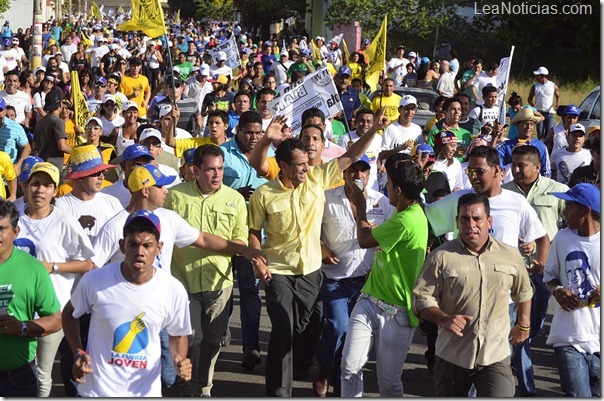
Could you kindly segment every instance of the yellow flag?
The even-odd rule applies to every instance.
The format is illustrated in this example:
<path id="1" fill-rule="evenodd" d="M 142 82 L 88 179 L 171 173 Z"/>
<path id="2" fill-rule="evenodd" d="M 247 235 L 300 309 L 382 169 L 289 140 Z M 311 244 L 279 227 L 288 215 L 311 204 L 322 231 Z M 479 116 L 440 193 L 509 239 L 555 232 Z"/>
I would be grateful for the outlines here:
<path id="1" fill-rule="evenodd" d="M 91 4 L 89 16 L 89 18 L 97 18 L 98 20 L 102 20 L 102 15 L 98 5 L 97 4 L 94 0 L 93 0 Z"/>
<path id="2" fill-rule="evenodd" d="M 180 9 L 178 9 L 176 17 L 176 22 L 180 22 Z"/>
<path id="3" fill-rule="evenodd" d="M 93 42 L 84 31 L 80 31 L 80 36 L 81 42 L 84 46 L 85 49 L 87 49 L 93 46 L 94 45 Z"/>
<path id="4" fill-rule="evenodd" d="M 155 38 L 167 34 L 165 23 L 164 14 L 158 0 L 132 0 L 132 18 L 118 26 L 117 29 L 121 31 L 141 31 L 151 38 Z"/>
<path id="5" fill-rule="evenodd" d="M 350 55 L 346 41 L 345 41 L 343 37 L 341 41 L 341 47 L 340 45 L 343 54 L 344 64 L 347 64 L 350 58 Z"/>
<path id="6" fill-rule="evenodd" d="M 313 39 L 312 41 L 311 39 L 310 43 L 312 51 L 311 53 L 311 57 L 315 62 L 320 61 L 322 60 L 322 56 L 320 50 Z"/>
<path id="7" fill-rule="evenodd" d="M 71 101 L 73 105 L 74 109 L 74 116 L 75 124 L 83 129 L 87 120 L 89 117 L 89 112 L 86 101 L 80 87 L 79 81 L 79 77 L 77 71 L 71 71 Z"/>
<path id="8" fill-rule="evenodd" d="M 118 11 L 119 16 L 120 15 L 124 14 L 124 10 L 122 6 L 120 6 L 117 11 Z"/>
<path id="9" fill-rule="evenodd" d="M 377 89 L 380 73 L 384 69 L 386 53 L 387 29 L 387 15 L 385 15 L 380 29 L 371 43 L 365 50 L 365 54 L 368 59 L 368 70 L 365 76 L 365 80 L 373 92 Z"/>

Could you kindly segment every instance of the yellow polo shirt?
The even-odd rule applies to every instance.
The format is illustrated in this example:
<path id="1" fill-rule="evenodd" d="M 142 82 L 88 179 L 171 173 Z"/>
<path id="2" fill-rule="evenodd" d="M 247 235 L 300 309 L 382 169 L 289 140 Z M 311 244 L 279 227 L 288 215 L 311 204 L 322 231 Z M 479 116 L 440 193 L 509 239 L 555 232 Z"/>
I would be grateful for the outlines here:
<path id="1" fill-rule="evenodd" d="M 10 157 L 7 152 L 0 151 L 0 176 L 4 178 L 8 182 L 16 179 L 16 172 L 14 166 Z M 2 199 L 6 199 L 7 196 L 4 184 L 0 182 L 0 195 Z"/>
<path id="2" fill-rule="evenodd" d="M 280 168 L 277 162 L 275 157 L 267 157 L 268 168 L 268 172 L 263 178 L 267 179 L 267 180 L 271 181 L 277 178 L 280 172 Z M 344 185 L 343 175 L 342 179 L 337 182 L 326 189 L 326 190 L 331 189 Z M 309 171 L 314 169 L 319 166 L 309 166 Z M 324 165 L 323 161 L 320 166 Z M 338 160 L 336 158 L 332 160 Z"/>
<path id="3" fill-rule="evenodd" d="M 211 137 L 193 137 L 195 138 L 190 138 L 176 139 L 176 146 L 174 149 L 174 155 L 179 158 L 180 158 L 185 151 L 192 148 L 196 148 L 202 145 L 207 144 L 212 144 Z"/>
<path id="4" fill-rule="evenodd" d="M 199 189 L 195 180 L 171 187 L 163 207 L 174 211 L 184 218 L 190 225 L 202 231 L 222 237 L 228 240 L 241 240 L 246 246 L 248 242 L 247 207 L 244 199 L 241 194 L 225 185 L 209 196 L 204 196 Z M 233 286 L 231 255 L 206 251 L 194 246 L 180 248 L 175 246 L 172 259 L 171 272 L 185 287 L 188 293 L 196 293 L 210 291 L 216 291 Z"/>
<path id="5" fill-rule="evenodd" d="M 271 181 L 259 187 L 252 195 L 249 202 L 250 212 L 249 224 L 250 228 L 258 231 L 264 229 L 266 240 L 262 248 L 268 260 L 268 266 L 272 273 L 288 275 L 307 275 L 321 268 L 321 255 L 320 238 L 325 199 L 324 191 L 342 181 L 342 173 L 339 169 L 337 158 L 308 170 L 306 181 L 294 189 L 285 187 L 279 178 Z"/>

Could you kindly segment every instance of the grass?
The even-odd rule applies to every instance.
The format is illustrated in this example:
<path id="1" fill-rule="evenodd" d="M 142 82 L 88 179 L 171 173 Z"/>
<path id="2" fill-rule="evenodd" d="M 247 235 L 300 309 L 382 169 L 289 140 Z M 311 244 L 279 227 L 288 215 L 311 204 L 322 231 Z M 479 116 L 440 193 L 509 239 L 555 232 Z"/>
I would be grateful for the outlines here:
<path id="1" fill-rule="evenodd" d="M 590 91 L 600 84 L 600 82 L 591 78 L 585 80 L 580 82 L 571 82 L 558 85 L 560 92 L 560 105 L 574 104 L 579 106 Z M 523 79 L 519 79 L 511 77 L 508 86 L 506 101 L 508 100 L 512 92 L 516 92 L 522 99 L 524 104 L 528 104 L 528 97 L 531 86 L 535 83 L 535 80 Z M 556 115 L 556 123 L 560 118 Z"/>

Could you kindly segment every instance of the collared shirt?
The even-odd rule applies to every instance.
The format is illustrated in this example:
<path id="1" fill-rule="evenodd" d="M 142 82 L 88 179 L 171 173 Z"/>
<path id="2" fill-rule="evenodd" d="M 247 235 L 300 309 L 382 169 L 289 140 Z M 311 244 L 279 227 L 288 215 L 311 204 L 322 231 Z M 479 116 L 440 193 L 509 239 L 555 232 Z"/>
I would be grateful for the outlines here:
<path id="1" fill-rule="evenodd" d="M 248 243 L 247 208 L 243 196 L 236 191 L 224 185 L 208 196 L 203 195 L 198 187 L 197 182 L 195 180 L 172 187 L 165 201 L 165 207 L 176 212 L 181 216 L 192 226 L 198 229 L 224 238 L 228 240 L 239 240 L 246 244 Z M 231 256 L 226 254 L 207 251 L 194 246 L 189 246 L 181 248 L 174 248 L 172 263 L 172 275 L 182 282 L 189 293 L 198 293 L 204 291 L 217 291 L 233 285 Z"/>
<path id="2" fill-rule="evenodd" d="M 502 188 L 507 189 L 520 194 L 524 196 L 536 212 L 548 235 L 551 242 L 558 231 L 560 218 L 565 206 L 565 201 L 552 195 L 551 192 L 565 192 L 570 188 L 548 177 L 539 176 L 537 180 L 526 195 L 519 186 L 513 181 L 503 184 Z"/>
<path id="3" fill-rule="evenodd" d="M 428 308 L 437 307 L 449 315 L 468 315 L 474 317 L 467 324 L 463 331 L 463 338 L 439 327 L 436 345 L 436 355 L 449 362 L 466 369 L 474 369 L 477 365 L 486 366 L 501 361 L 511 354 L 508 340 L 510 328 L 508 299 L 509 295 L 516 304 L 531 300 L 533 293 L 530 280 L 523 259 L 518 250 L 489 236 L 489 242 L 484 252 L 480 254 L 468 250 L 459 238 L 442 245 L 428 255 L 414 288 L 413 293 L 413 310 L 417 313 Z"/>
<path id="4" fill-rule="evenodd" d="M 259 231 L 265 228 L 266 240 L 262 248 L 268 260 L 268 266 L 273 274 L 296 275 L 306 275 L 318 270 L 321 266 L 320 234 L 325 202 L 325 190 L 342 180 L 342 173 L 339 169 L 338 161 L 336 159 L 308 170 L 306 180 L 295 189 L 285 187 L 279 178 L 269 182 L 257 188 L 250 198 L 250 214 L 249 223 L 250 229 Z"/>
<path id="5" fill-rule="evenodd" d="M 0 127 L 0 151 L 6 152 L 10 157 L 12 162 L 15 163 L 17 159 L 18 149 L 28 144 L 28 139 L 22 126 L 18 123 L 4 116 L 2 127 Z"/>
<path id="6" fill-rule="evenodd" d="M 359 246 L 356 231 L 356 224 L 349 201 L 345 193 L 344 186 L 342 186 L 325 192 L 326 201 L 324 211 L 321 238 L 326 245 L 333 251 L 340 261 L 337 265 L 327 265 L 323 264 L 322 268 L 325 275 L 329 278 L 335 280 L 346 278 L 363 276 L 368 272 L 372 265 L 376 248 L 363 249 Z M 379 226 L 389 219 L 395 210 L 385 195 L 368 188 L 366 199 L 366 213 L 369 222 Z"/>
<path id="7" fill-rule="evenodd" d="M 344 109 L 344 113 L 348 121 L 352 120 L 353 116 L 353 110 L 361 107 L 361 103 L 360 101 L 358 92 L 352 87 L 347 87 L 344 91 L 340 93 L 340 97 L 342 105 Z"/>
<path id="8" fill-rule="evenodd" d="M 224 152 L 224 176 L 223 183 L 228 186 L 235 189 L 241 188 L 250 185 L 255 189 L 268 181 L 265 178 L 259 177 L 255 169 L 250 164 L 247 158 L 240 149 L 236 138 L 224 143 L 220 146 Z M 274 152 L 269 148 L 268 153 L 269 157 L 274 156 Z"/>
<path id="9" fill-rule="evenodd" d="M 540 174 L 547 177 L 551 177 L 551 168 L 549 154 L 547 148 L 542 142 L 532 137 L 531 140 L 526 142 L 526 145 L 530 145 L 535 147 L 539 150 L 541 167 Z M 500 160 L 500 164 L 502 168 L 506 165 L 510 164 L 512 160 L 512 151 L 519 141 L 518 137 L 508 140 L 502 143 L 498 150 Z"/>

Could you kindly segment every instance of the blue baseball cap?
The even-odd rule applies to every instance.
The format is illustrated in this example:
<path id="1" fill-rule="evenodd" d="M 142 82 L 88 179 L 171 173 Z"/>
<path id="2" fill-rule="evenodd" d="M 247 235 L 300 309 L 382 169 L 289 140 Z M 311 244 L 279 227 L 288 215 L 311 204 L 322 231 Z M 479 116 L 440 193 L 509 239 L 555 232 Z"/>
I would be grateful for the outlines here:
<path id="1" fill-rule="evenodd" d="M 428 154 L 429 160 L 434 160 L 435 154 L 433 147 L 427 144 L 418 144 L 411 150 L 410 155 L 412 157 L 416 156 L 421 150 L 422 154 L 423 155 Z"/>
<path id="2" fill-rule="evenodd" d="M 339 76 L 348 75 L 350 78 L 351 74 L 351 71 L 349 67 L 344 65 L 345 66 L 341 66 L 339 70 L 337 75 Z"/>
<path id="3" fill-rule="evenodd" d="M 122 157 L 121 161 L 131 160 L 136 159 L 140 157 L 147 157 L 151 160 L 154 160 L 154 156 L 149 152 L 148 148 L 142 145 L 138 144 L 132 144 L 127 147 L 124 151 L 121 156 Z"/>
<path id="4" fill-rule="evenodd" d="M 309 51 L 306 49 L 301 49 L 300 52 L 301 55 L 305 55 L 307 56 L 309 55 Z"/>
<path id="5" fill-rule="evenodd" d="M 134 212 L 128 216 L 126 221 L 124 225 L 124 229 L 130 224 L 137 219 L 144 219 L 152 223 L 161 234 L 161 226 L 160 221 L 157 215 L 148 210 L 143 209 Z"/>
<path id="6" fill-rule="evenodd" d="M 192 164 L 193 162 L 194 155 L 196 148 L 191 148 L 184 151 L 182 156 L 184 161 L 184 164 Z"/>
<path id="7" fill-rule="evenodd" d="M 0 108 L 1 110 L 5 110 L 6 108 L 6 103 L 4 99 L 2 98 L 0 98 Z"/>
<path id="8" fill-rule="evenodd" d="M 429 63 L 430 61 L 431 60 L 427 57 L 425 56 L 421 58 L 421 63 Z"/>
<path id="9" fill-rule="evenodd" d="M 369 169 L 371 168 L 370 161 L 367 155 L 363 154 L 357 161 L 351 164 L 351 166 L 357 164 L 361 164 L 366 168 L 364 169 Z"/>
<path id="10" fill-rule="evenodd" d="M 95 82 L 95 86 L 101 84 L 99 85 L 106 86 L 107 84 L 107 80 L 105 78 L 101 76 L 102 77 L 98 77 Z"/>
<path id="11" fill-rule="evenodd" d="M 21 172 L 19 176 L 18 177 L 18 181 L 20 182 L 24 182 L 28 180 L 32 169 L 35 164 L 39 162 L 43 162 L 44 161 L 40 158 L 36 156 L 29 156 L 23 160 L 21 167 Z M 2 102 L 4 101 L 3 99 Z"/>
<path id="12" fill-rule="evenodd" d="M 574 115 L 578 116 L 580 115 L 580 111 L 578 107 L 576 105 L 572 104 L 571 104 L 567 106 L 566 106 L 564 110 L 563 115 Z"/>
<path id="13" fill-rule="evenodd" d="M 137 192 L 145 188 L 148 188 L 153 186 L 160 187 L 172 184 L 175 180 L 177 176 L 167 176 L 162 173 L 157 166 L 150 164 L 146 164 L 144 165 L 135 167 L 128 179 L 128 187 L 132 193 Z"/>
<path id="14" fill-rule="evenodd" d="M 574 186 L 566 192 L 551 192 L 552 195 L 563 200 L 575 202 L 583 206 L 589 207 L 593 211 L 600 213 L 600 190 L 595 185 L 588 183 L 581 183 Z"/>

